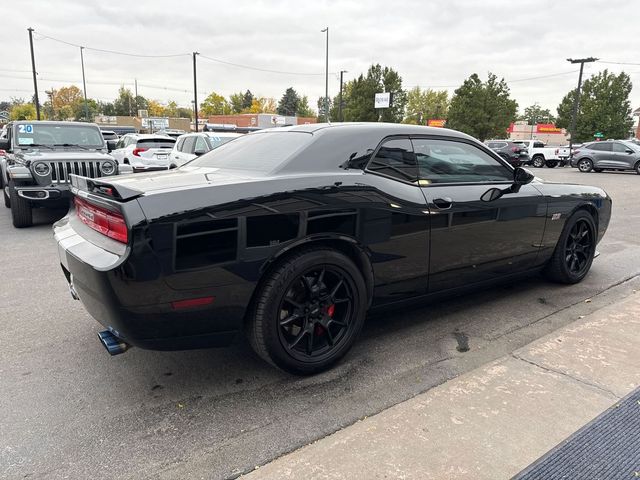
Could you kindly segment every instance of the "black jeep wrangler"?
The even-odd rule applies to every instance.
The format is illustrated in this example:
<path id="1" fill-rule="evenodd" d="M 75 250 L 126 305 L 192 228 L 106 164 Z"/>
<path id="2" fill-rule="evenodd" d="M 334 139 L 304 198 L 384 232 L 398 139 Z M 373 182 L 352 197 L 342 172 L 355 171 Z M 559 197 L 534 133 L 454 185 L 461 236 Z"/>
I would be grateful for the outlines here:
<path id="1" fill-rule="evenodd" d="M 73 174 L 93 178 L 133 172 L 129 165 L 120 165 L 108 152 L 108 147 L 97 125 L 88 123 L 53 121 L 17 121 L 8 124 L 0 142 L 0 186 L 3 191 L 5 206 L 11 209 L 13 225 L 18 228 L 32 226 L 32 208 L 37 207 L 55 208 L 68 206 L 71 196 L 69 175 Z"/>

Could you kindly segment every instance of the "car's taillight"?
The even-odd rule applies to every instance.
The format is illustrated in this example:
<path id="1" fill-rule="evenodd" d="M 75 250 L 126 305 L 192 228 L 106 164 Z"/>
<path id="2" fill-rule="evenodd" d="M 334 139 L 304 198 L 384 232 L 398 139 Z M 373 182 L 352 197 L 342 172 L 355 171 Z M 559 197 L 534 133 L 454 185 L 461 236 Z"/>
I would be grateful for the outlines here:
<path id="1" fill-rule="evenodd" d="M 514 147 L 511 148 L 511 151 L 515 153 L 520 152 L 520 149 L 519 148 L 514 146 Z"/>
<path id="2" fill-rule="evenodd" d="M 143 152 L 148 150 L 148 148 L 135 148 L 132 153 L 133 153 L 134 156 L 139 156 L 140 152 Z"/>
<path id="3" fill-rule="evenodd" d="M 127 243 L 128 239 L 128 230 L 123 216 L 120 214 L 95 205 L 75 196 L 74 201 L 76 210 L 76 214 L 82 222 L 94 230 L 106 236 L 123 243 Z"/>
<path id="4" fill-rule="evenodd" d="M 0 156 L 4 156 L 8 153 L 5 150 L 1 149 L 0 150 Z"/>

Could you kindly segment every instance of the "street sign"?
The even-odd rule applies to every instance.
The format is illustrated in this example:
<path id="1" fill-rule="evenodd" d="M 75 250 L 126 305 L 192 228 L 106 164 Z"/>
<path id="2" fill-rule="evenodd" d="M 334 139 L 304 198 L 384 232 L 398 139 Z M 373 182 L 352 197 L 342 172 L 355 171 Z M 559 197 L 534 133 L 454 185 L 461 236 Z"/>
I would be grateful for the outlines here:
<path id="1" fill-rule="evenodd" d="M 445 119 L 428 119 L 427 124 L 428 126 L 441 128 L 445 127 L 446 121 Z"/>
<path id="2" fill-rule="evenodd" d="M 385 108 L 389 108 L 390 106 L 391 98 L 391 94 L 390 92 L 386 92 L 384 93 L 376 93 L 375 96 L 375 101 L 374 99 L 375 107 L 376 109 Z"/>
<path id="3" fill-rule="evenodd" d="M 593 136 L 596 138 L 604 138 L 604 134 L 600 132 L 596 132 Z"/>

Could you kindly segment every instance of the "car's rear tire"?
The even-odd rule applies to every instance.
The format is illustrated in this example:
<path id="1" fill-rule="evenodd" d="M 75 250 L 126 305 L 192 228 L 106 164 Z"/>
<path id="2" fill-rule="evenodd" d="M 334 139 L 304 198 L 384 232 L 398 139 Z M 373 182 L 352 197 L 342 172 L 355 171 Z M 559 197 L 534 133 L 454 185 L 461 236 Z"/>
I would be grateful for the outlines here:
<path id="1" fill-rule="evenodd" d="M 550 161 L 546 161 L 545 164 L 548 168 L 553 168 L 557 167 L 559 162 L 554 160 L 548 160 Z"/>
<path id="2" fill-rule="evenodd" d="M 255 297 L 246 326 L 247 337 L 255 352 L 264 360 L 290 373 L 307 375 L 326 370 L 342 358 L 352 346 L 363 325 L 368 302 L 364 279 L 354 262 L 340 252 L 324 247 L 306 249 L 285 258 L 272 268 L 261 283 Z"/>
<path id="3" fill-rule="evenodd" d="M 531 163 L 533 167 L 540 168 L 544 167 L 545 161 L 544 156 L 540 155 L 535 155 L 532 159 Z"/>
<path id="4" fill-rule="evenodd" d="M 640 161 L 639 161 L 635 164 L 634 169 L 636 172 L 636 173 L 640 175 Z"/>
<path id="5" fill-rule="evenodd" d="M 32 217 L 32 207 L 28 201 L 18 196 L 17 190 L 11 182 L 9 186 L 10 206 L 13 226 L 17 228 L 22 228 L 32 226 L 33 222 Z"/>
<path id="6" fill-rule="evenodd" d="M 577 210 L 567 221 L 552 256 L 545 269 L 545 275 L 551 280 L 559 283 L 572 284 L 580 282 L 587 274 L 591 266 L 595 253 L 597 234 L 594 220 L 591 214 L 584 210 Z"/>
<path id="7" fill-rule="evenodd" d="M 584 159 L 580 159 L 577 163 L 578 170 L 583 173 L 590 173 L 593 168 L 593 164 L 591 160 L 587 158 L 582 158 Z"/>

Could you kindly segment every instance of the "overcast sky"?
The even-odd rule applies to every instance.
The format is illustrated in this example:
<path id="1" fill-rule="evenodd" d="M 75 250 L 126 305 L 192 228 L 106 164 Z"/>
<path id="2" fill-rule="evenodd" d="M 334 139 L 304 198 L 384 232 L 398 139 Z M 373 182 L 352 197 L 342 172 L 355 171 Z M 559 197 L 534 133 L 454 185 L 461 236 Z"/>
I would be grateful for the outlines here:
<path id="1" fill-rule="evenodd" d="M 474 71 L 484 78 L 489 70 L 506 79 L 521 110 L 535 102 L 554 111 L 562 98 L 578 81 L 577 66 L 569 64 L 565 59 L 593 56 L 605 61 L 637 63 L 633 65 L 594 63 L 585 67 L 586 76 L 608 67 L 613 72 L 627 71 L 635 85 L 632 95 L 632 108 L 640 107 L 640 52 L 638 42 L 640 7 L 637 0 L 534 0 L 342 1 L 300 0 L 264 1 L 199 1 L 177 0 L 134 1 L 2 0 L 0 7 L 3 41 L 0 65 L 0 100 L 15 96 L 29 99 L 33 92 L 27 28 L 34 27 L 36 66 L 39 73 L 40 99 L 44 101 L 44 91 L 73 83 L 82 88 L 79 49 L 40 36 L 48 36 L 86 47 L 149 55 L 189 54 L 195 51 L 212 58 L 256 68 L 290 73 L 273 73 L 230 66 L 200 57 L 198 61 L 199 102 L 213 90 L 225 96 L 249 88 L 255 95 L 280 98 L 287 87 L 292 86 L 302 95 L 308 95 L 314 109 L 318 97 L 324 94 L 325 34 L 319 31 L 329 25 L 329 93 L 333 97 L 339 88 L 338 71 L 347 70 L 345 81 L 355 77 L 374 63 L 390 66 L 401 74 L 405 87 L 420 86 L 453 90 Z M 193 97 L 192 61 L 190 55 L 168 58 L 138 58 L 85 50 L 88 97 L 112 101 L 121 83 L 132 88 L 137 78 L 139 94 L 163 102 L 173 99 L 187 107 Z M 517 80 L 557 74 L 551 77 L 522 81 Z"/>

